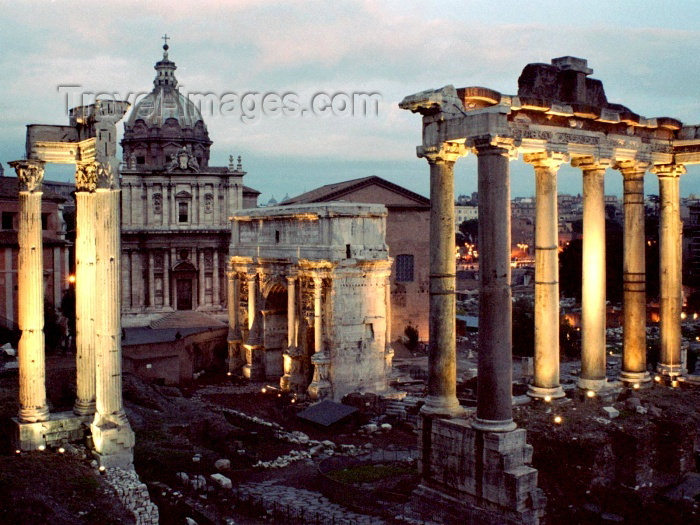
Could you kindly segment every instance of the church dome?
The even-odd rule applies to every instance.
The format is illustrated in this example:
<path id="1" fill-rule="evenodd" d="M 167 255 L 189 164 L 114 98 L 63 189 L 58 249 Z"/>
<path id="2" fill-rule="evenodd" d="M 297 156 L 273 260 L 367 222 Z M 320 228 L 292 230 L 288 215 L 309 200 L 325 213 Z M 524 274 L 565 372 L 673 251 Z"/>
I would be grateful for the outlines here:
<path id="1" fill-rule="evenodd" d="M 177 153 L 184 149 L 197 161 L 197 165 L 201 168 L 208 166 L 210 142 L 207 129 L 200 112 L 194 103 L 179 91 L 174 73 L 177 67 L 168 57 L 168 44 L 163 46 L 163 58 L 155 64 L 156 75 L 153 90 L 136 103 L 124 125 L 124 137 L 121 143 L 125 162 L 127 169 L 163 169 L 172 163 Z"/>

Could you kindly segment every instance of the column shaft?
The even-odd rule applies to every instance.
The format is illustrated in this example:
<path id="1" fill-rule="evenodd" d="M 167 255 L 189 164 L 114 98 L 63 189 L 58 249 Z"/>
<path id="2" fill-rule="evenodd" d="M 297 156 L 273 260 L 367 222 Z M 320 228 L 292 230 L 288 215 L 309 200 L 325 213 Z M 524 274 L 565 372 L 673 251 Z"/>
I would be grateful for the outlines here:
<path id="1" fill-rule="evenodd" d="M 249 331 L 251 330 L 255 319 L 256 311 L 256 297 L 257 293 L 256 286 L 256 278 L 255 274 L 248 276 L 247 280 L 248 290 L 248 327 Z"/>
<path id="2" fill-rule="evenodd" d="M 205 288 L 206 284 L 205 277 L 205 258 L 204 249 L 200 249 L 199 254 L 199 282 L 198 287 L 199 305 L 200 309 L 205 303 Z"/>
<path id="3" fill-rule="evenodd" d="M 626 383 L 637 384 L 650 381 L 650 377 L 646 369 L 646 305 L 645 276 L 645 243 L 644 176 L 645 166 L 621 167 L 624 188 L 623 197 L 624 225 L 623 252 L 623 313 L 624 317 L 623 340 L 623 359 L 620 379 Z"/>
<path id="4" fill-rule="evenodd" d="M 219 254 L 216 248 L 213 251 L 213 262 L 212 285 L 213 288 L 212 293 L 212 305 L 217 307 L 221 306 L 220 291 L 219 259 Z"/>
<path id="5" fill-rule="evenodd" d="M 10 164 L 16 169 L 20 181 L 18 241 L 19 245 L 18 276 L 18 323 L 21 335 L 18 347 L 19 387 L 19 422 L 48 421 L 49 415 L 45 386 L 44 315 L 43 254 L 41 211 L 41 182 L 43 178 L 43 163 L 36 163 L 29 161 L 18 161 Z"/>
<path id="6" fill-rule="evenodd" d="M 120 234 L 119 207 L 120 190 L 96 189 L 95 200 L 97 212 L 97 222 L 95 230 L 96 242 L 96 281 L 99 285 L 100 300 L 95 302 L 96 348 L 96 405 L 97 411 L 95 425 L 99 426 L 98 421 L 108 420 L 120 425 L 127 424 L 122 402 L 121 343 L 119 278 L 120 274 Z"/>
<path id="7" fill-rule="evenodd" d="M 75 298 L 76 318 L 76 399 L 73 411 L 79 415 L 95 414 L 96 383 L 95 362 L 95 341 L 96 237 L 95 226 L 96 220 L 95 193 L 84 191 L 76 191 L 76 248 L 75 252 L 76 266 Z"/>
<path id="8" fill-rule="evenodd" d="M 148 306 L 155 307 L 155 277 L 154 258 L 154 254 L 152 250 L 148 250 L 148 283 L 149 297 Z"/>
<path id="9" fill-rule="evenodd" d="M 478 429 L 490 431 L 509 431 L 517 427 L 512 419 L 512 320 L 510 252 L 511 239 L 509 171 L 509 149 L 490 144 L 477 145 L 478 162 L 479 226 L 480 293 L 479 306 L 479 330 L 477 416 L 472 426 Z"/>
<path id="10" fill-rule="evenodd" d="M 296 347 L 296 277 L 287 277 L 287 281 L 288 285 L 287 290 L 287 306 L 288 310 L 287 314 L 288 334 L 287 343 L 288 347 Z"/>
<path id="11" fill-rule="evenodd" d="M 166 307 L 170 307 L 170 256 L 169 252 L 166 248 L 163 252 L 164 259 L 163 278 L 163 305 Z"/>
<path id="12" fill-rule="evenodd" d="M 582 258 L 582 327 L 581 374 L 578 384 L 581 389 L 600 390 L 606 385 L 606 275 L 604 185 L 605 168 L 595 165 L 589 165 L 583 168 L 583 235 Z"/>
<path id="13" fill-rule="evenodd" d="M 534 312 L 535 334 L 534 377 L 528 393 L 532 397 L 544 398 L 548 396 L 553 399 L 563 397 L 565 394 L 560 384 L 559 312 L 558 238 L 557 171 L 564 159 L 563 155 L 542 153 L 526 156 L 525 160 L 535 166 L 536 190 L 535 249 L 535 285 Z"/>
<path id="14" fill-rule="evenodd" d="M 313 277 L 314 287 L 313 291 L 314 303 L 314 353 L 319 353 L 323 352 L 322 343 L 322 279 L 317 277 Z"/>
<path id="15" fill-rule="evenodd" d="M 667 170 L 658 170 L 660 206 L 659 241 L 660 265 L 660 358 L 657 370 L 663 374 L 673 376 L 682 375 L 686 371 L 682 369 L 681 356 L 681 313 L 682 301 L 681 278 L 681 230 L 679 186 L 680 176 L 684 171 L 681 166 L 672 166 Z"/>

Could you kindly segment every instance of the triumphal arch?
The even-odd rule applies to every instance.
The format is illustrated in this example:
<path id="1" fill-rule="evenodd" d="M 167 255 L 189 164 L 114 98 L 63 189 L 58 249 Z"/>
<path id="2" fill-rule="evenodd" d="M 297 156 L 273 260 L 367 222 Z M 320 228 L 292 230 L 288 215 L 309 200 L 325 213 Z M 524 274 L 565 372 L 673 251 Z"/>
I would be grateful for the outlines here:
<path id="1" fill-rule="evenodd" d="M 422 446 L 423 491 L 431 496 L 467 503 L 473 519 L 489 521 L 489 512 L 499 513 L 509 523 L 537 523 L 545 504 L 537 488 L 537 471 L 528 466 L 532 451 L 512 417 L 509 163 L 520 156 L 534 168 L 536 185 L 535 367 L 530 396 L 549 400 L 565 395 L 559 381 L 559 309 L 557 240 L 557 170 L 565 162 L 581 169 L 583 184 L 582 366 L 578 388 L 595 392 L 612 387 L 606 376 L 606 335 L 604 174 L 608 168 L 618 170 L 624 182 L 624 341 L 621 383 L 637 389 L 649 383 L 646 360 L 646 319 L 644 229 L 644 174 L 648 171 L 658 176 L 660 199 L 660 359 L 657 374 L 674 379 L 684 374 L 681 359 L 681 232 L 679 180 L 687 164 L 700 162 L 700 134 L 697 126 L 687 126 L 669 117 L 645 118 L 622 105 L 608 102 L 601 81 L 591 78 L 586 59 L 562 56 L 548 64 L 527 64 L 518 81 L 518 95 L 508 96 L 484 87 L 444 87 L 407 96 L 399 107 L 422 115 L 422 143 L 416 150 L 430 165 L 431 209 L 430 342 L 428 399 L 423 409 Z M 477 412 L 465 418 L 456 396 L 455 350 L 454 163 L 471 151 L 478 159 L 480 286 Z"/>
<path id="2" fill-rule="evenodd" d="M 69 125 L 31 125 L 27 127 L 26 160 L 11 161 L 20 182 L 19 205 L 19 326 L 21 333 L 18 350 L 19 372 L 19 414 L 15 421 L 17 447 L 22 450 L 32 450 L 68 440 L 81 438 L 88 424 L 96 456 L 103 466 L 129 466 L 132 462 L 134 437 L 122 405 L 120 302 L 120 216 L 119 163 L 116 157 L 116 124 L 130 107 L 126 101 L 98 100 L 95 104 L 70 109 Z M 46 162 L 76 165 L 76 399 L 73 412 L 50 413 L 46 396 L 44 342 L 41 199 L 44 168 Z"/>
<path id="3" fill-rule="evenodd" d="M 316 399 L 329 398 L 339 400 L 349 392 L 386 392 L 393 354 L 390 344 L 390 292 L 389 277 L 392 260 L 385 241 L 387 211 L 383 205 L 333 202 L 244 210 L 233 217 L 228 279 L 229 303 L 229 365 L 231 374 L 241 369 L 245 377 L 256 380 L 278 380 L 282 390 Z"/>

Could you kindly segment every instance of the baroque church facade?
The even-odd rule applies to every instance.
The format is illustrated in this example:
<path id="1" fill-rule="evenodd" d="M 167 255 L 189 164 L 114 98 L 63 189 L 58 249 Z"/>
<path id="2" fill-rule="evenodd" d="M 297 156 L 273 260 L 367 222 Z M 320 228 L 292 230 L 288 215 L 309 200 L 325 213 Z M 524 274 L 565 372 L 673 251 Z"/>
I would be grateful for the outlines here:
<path id="1" fill-rule="evenodd" d="M 209 166 L 211 141 L 201 114 L 196 105 L 178 90 L 174 62 L 170 61 L 166 43 L 163 58 L 155 64 L 156 75 L 153 90 L 136 104 L 124 126 L 122 145 L 124 165 L 121 172 L 122 202 L 122 325 L 127 326 L 143 325 L 177 310 L 199 311 L 224 318 L 226 314 L 226 265 L 230 233 L 228 219 L 237 209 L 257 207 L 258 192 L 243 185 L 244 175 L 240 155 L 236 162 L 231 156 L 228 167 Z"/>

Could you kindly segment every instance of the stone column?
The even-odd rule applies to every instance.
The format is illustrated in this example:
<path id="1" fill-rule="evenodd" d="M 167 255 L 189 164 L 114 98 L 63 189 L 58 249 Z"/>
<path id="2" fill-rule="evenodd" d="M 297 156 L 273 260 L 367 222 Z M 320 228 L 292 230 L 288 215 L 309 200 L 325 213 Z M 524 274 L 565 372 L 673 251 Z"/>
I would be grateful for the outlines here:
<path id="1" fill-rule="evenodd" d="M 81 416 L 94 414 L 96 393 L 95 356 L 95 331 L 96 249 L 96 220 L 97 214 L 95 193 L 97 174 L 97 166 L 92 162 L 80 163 L 76 166 L 76 242 L 75 256 L 76 262 L 75 299 L 76 317 L 76 399 L 74 407 L 74 413 Z"/>
<path id="2" fill-rule="evenodd" d="M 582 329 L 581 374 L 578 384 L 578 388 L 597 391 L 606 387 L 606 284 L 604 174 L 610 162 L 598 161 L 588 156 L 572 160 L 572 166 L 581 168 L 583 172 L 583 235 L 582 258 Z"/>
<path id="3" fill-rule="evenodd" d="M 623 313 L 624 317 L 623 340 L 623 359 L 620 380 L 629 386 L 638 385 L 650 382 L 651 378 L 646 368 L 646 305 L 645 282 L 645 222 L 644 193 L 644 175 L 649 163 L 630 161 L 614 166 L 622 172 L 624 189 L 623 196 L 624 226 L 623 251 Z"/>
<path id="4" fill-rule="evenodd" d="M 243 375 L 248 378 L 254 380 L 260 380 L 265 378 L 265 370 L 263 340 L 263 317 L 257 306 L 258 291 L 257 274 L 248 275 L 248 325 L 249 329 L 247 341 L 244 345 L 246 354 L 245 359 L 246 363 L 243 367 Z"/>
<path id="5" fill-rule="evenodd" d="M 322 399 L 331 396 L 331 385 L 329 379 L 330 358 L 326 353 L 323 347 L 323 338 L 322 295 L 323 279 L 318 275 L 313 275 L 314 289 L 314 353 L 311 358 L 311 362 L 314 367 L 313 378 L 311 383 L 308 388 L 308 393 L 311 399 Z"/>
<path id="6" fill-rule="evenodd" d="M 513 145 L 499 138 L 489 136 L 478 140 L 474 144 L 478 156 L 479 230 L 479 272 L 480 276 L 479 315 L 479 331 L 477 411 L 472 427 L 478 430 L 498 432 L 511 431 L 517 427 L 512 418 L 512 320 L 510 251 L 511 239 L 510 216 L 509 157 Z"/>
<path id="7" fill-rule="evenodd" d="M 682 249 L 681 251 L 682 232 L 680 214 L 680 200 L 679 187 L 680 175 L 687 173 L 683 165 L 664 165 L 654 167 L 651 171 L 657 175 L 659 182 L 660 214 L 659 228 L 660 286 L 660 357 L 657 369 L 660 374 L 674 377 L 685 373 L 681 359 L 681 312 L 682 306 L 681 271 Z"/>
<path id="8" fill-rule="evenodd" d="M 297 339 L 298 327 L 296 306 L 297 306 L 296 282 L 297 278 L 296 275 L 287 276 L 287 310 L 288 337 L 287 346 L 283 354 L 283 358 L 284 374 L 280 380 L 280 386 L 282 390 L 297 393 L 303 393 L 305 386 L 305 379 L 303 376 L 300 360 L 302 354 L 297 346 Z"/>
<path id="9" fill-rule="evenodd" d="M 240 303 L 240 281 L 236 272 L 232 268 L 228 273 L 228 285 L 227 289 L 228 295 L 228 315 L 229 329 L 227 338 L 228 350 L 228 372 L 232 373 L 241 366 L 240 359 L 240 346 L 242 342 L 242 337 L 238 315 Z"/>
<path id="10" fill-rule="evenodd" d="M 216 307 L 221 307 L 220 290 L 219 260 L 219 255 L 218 250 L 214 247 L 213 254 L 213 263 L 212 286 L 213 287 L 212 294 L 212 305 Z"/>
<path id="11" fill-rule="evenodd" d="M 206 284 L 205 279 L 205 258 L 204 249 L 199 248 L 199 250 L 198 287 L 198 295 L 199 301 L 198 307 L 200 308 L 204 306 L 205 302 L 205 288 Z"/>
<path id="12" fill-rule="evenodd" d="M 19 385 L 19 423 L 31 423 L 49 420 L 49 412 L 46 396 L 45 380 L 44 319 L 43 250 L 41 212 L 42 184 L 44 172 L 44 162 L 31 160 L 21 160 L 9 163 L 15 169 L 19 182 L 19 217 L 18 238 L 19 248 L 18 271 L 18 323 L 21 334 L 18 347 Z"/>
<path id="13" fill-rule="evenodd" d="M 213 223 L 216 227 L 221 225 L 220 213 L 221 209 L 220 207 L 219 192 L 219 181 L 217 180 L 213 185 Z"/>
<path id="14" fill-rule="evenodd" d="M 99 301 L 95 301 L 96 307 L 95 323 L 96 327 L 96 413 L 91 429 L 96 452 L 101 463 L 106 466 L 121 466 L 130 465 L 133 460 L 134 435 L 128 423 L 122 402 L 121 341 L 119 280 L 120 272 L 120 230 L 119 207 L 120 191 L 100 183 L 100 171 L 105 169 L 98 165 L 98 186 L 96 193 L 97 222 L 96 227 L 96 281 L 99 285 Z M 119 178 L 107 176 L 107 183 Z"/>
<path id="15" fill-rule="evenodd" d="M 464 155 L 464 149 L 450 144 L 442 144 L 441 147 L 419 147 L 417 152 L 419 157 L 426 157 L 430 167 L 430 290 L 428 395 L 422 410 L 423 415 L 439 417 L 452 417 L 460 415 L 464 412 L 456 396 L 456 329 L 455 280 L 456 276 L 454 244 L 455 229 L 454 222 L 454 164 L 459 156 Z"/>
<path id="16" fill-rule="evenodd" d="M 391 371 L 394 354 L 394 351 L 391 345 L 392 341 L 392 321 L 391 298 L 391 284 L 390 273 L 386 275 L 385 284 L 385 292 L 384 296 L 386 325 L 385 348 L 385 368 L 387 380 L 387 386 L 388 388 L 389 375 Z"/>
<path id="17" fill-rule="evenodd" d="M 148 306 L 152 308 L 155 307 L 155 277 L 154 258 L 154 254 L 152 250 L 148 250 L 148 285 L 149 297 Z"/>
<path id="18" fill-rule="evenodd" d="M 559 318 L 558 245 L 557 173 L 561 164 L 569 160 L 567 155 L 550 152 L 539 152 L 523 156 L 524 160 L 534 166 L 536 182 L 535 255 L 535 297 L 534 302 L 535 342 L 534 373 L 533 384 L 529 385 L 528 395 L 535 398 L 560 398 L 565 396 L 560 381 Z"/>
<path id="19" fill-rule="evenodd" d="M 164 259 L 163 278 L 163 287 L 164 301 L 163 303 L 164 307 L 170 307 L 170 256 L 169 252 L 166 248 L 163 252 Z"/>

